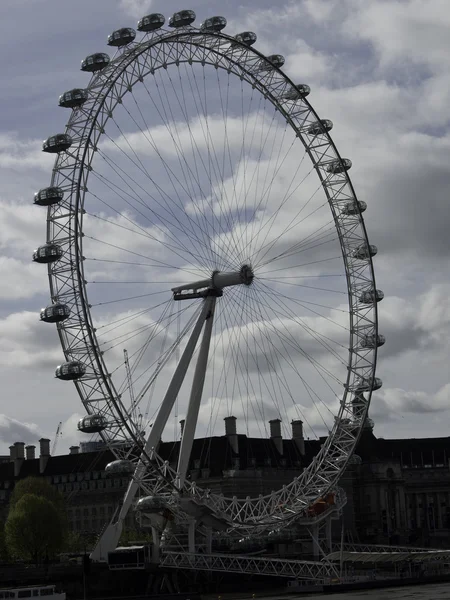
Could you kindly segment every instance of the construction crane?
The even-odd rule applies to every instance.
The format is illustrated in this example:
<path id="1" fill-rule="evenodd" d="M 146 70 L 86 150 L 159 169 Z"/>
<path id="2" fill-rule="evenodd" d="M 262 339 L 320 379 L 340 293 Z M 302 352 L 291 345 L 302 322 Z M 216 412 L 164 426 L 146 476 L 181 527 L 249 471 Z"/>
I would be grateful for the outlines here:
<path id="1" fill-rule="evenodd" d="M 55 453 L 58 441 L 58 440 L 62 435 L 62 422 L 59 422 L 56 432 L 55 436 L 51 450 L 51 455 L 53 456 Z"/>

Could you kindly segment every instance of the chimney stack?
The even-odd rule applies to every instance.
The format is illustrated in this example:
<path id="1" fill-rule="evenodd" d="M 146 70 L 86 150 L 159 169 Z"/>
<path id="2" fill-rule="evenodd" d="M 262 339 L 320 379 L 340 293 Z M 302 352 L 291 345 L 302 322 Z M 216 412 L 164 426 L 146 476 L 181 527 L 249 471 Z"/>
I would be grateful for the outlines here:
<path id="1" fill-rule="evenodd" d="M 69 448 L 69 452 L 71 455 L 75 454 L 79 454 L 79 446 L 72 446 Z"/>
<path id="2" fill-rule="evenodd" d="M 9 448 L 10 452 L 10 462 L 14 462 L 14 461 L 16 457 L 16 447 L 15 445 L 11 445 Z"/>
<path id="3" fill-rule="evenodd" d="M 180 427 L 180 433 L 181 439 L 183 436 L 184 429 L 185 423 L 185 419 L 183 419 L 179 421 Z"/>
<path id="4" fill-rule="evenodd" d="M 234 453 L 239 455 L 238 439 L 236 425 L 236 417 L 232 416 L 227 416 L 229 417 L 224 418 L 225 424 L 225 434 Z"/>
<path id="5" fill-rule="evenodd" d="M 273 419 L 269 421 L 270 429 L 270 436 L 273 441 L 277 451 L 281 455 L 283 455 L 283 442 L 281 432 L 281 420 L 277 418 L 278 419 Z"/>
<path id="6" fill-rule="evenodd" d="M 296 445 L 301 455 L 304 456 L 305 454 L 305 447 L 303 431 L 303 421 L 299 420 L 294 420 L 291 422 L 292 430 L 292 438 Z"/>
<path id="7" fill-rule="evenodd" d="M 45 470 L 48 460 L 50 456 L 50 440 L 46 438 L 42 438 L 39 440 L 40 448 L 40 473 L 42 474 Z"/>
<path id="8" fill-rule="evenodd" d="M 16 453 L 14 463 L 14 476 L 18 478 L 20 471 L 22 464 L 24 461 L 25 455 L 24 451 L 25 443 L 23 442 L 16 442 L 14 445 L 16 450 L 15 451 Z"/>
<path id="9" fill-rule="evenodd" d="M 37 448 L 33 445 L 28 445 L 25 447 L 26 453 L 26 460 L 34 460 L 35 458 L 35 448 Z"/>

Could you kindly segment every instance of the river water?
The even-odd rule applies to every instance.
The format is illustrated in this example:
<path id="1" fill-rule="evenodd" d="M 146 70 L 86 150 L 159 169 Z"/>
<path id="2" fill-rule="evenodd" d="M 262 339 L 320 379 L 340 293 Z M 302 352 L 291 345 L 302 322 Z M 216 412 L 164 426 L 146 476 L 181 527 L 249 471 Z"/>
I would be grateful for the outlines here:
<path id="1" fill-rule="evenodd" d="M 266 597 L 265 600 L 302 600 L 306 598 L 317 600 L 416 600 L 450 600 L 450 583 L 431 584 L 379 589 L 354 591 L 332 594 L 290 594 L 282 596 L 278 596 Z"/>

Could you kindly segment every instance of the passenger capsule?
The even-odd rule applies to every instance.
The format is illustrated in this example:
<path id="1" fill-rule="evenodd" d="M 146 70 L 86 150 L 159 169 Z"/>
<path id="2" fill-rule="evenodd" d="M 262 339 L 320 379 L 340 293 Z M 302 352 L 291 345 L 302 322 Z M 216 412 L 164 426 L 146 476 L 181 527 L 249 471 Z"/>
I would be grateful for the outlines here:
<path id="1" fill-rule="evenodd" d="M 86 57 L 81 64 L 81 70 L 87 72 L 96 72 L 101 70 L 109 64 L 110 60 L 108 54 L 104 53 L 96 53 Z"/>
<path id="2" fill-rule="evenodd" d="M 44 322 L 51 323 L 56 323 L 61 322 L 65 320 L 69 317 L 71 312 L 69 307 L 67 305 L 60 303 L 57 303 L 50 305 L 45 308 L 41 309 L 40 314 L 40 320 Z"/>
<path id="3" fill-rule="evenodd" d="M 121 460 L 116 460 L 111 462 L 106 465 L 105 470 L 106 474 L 110 476 L 119 475 L 129 475 L 134 474 L 135 468 L 132 462 L 128 460 L 123 459 Z"/>
<path id="4" fill-rule="evenodd" d="M 353 258 L 362 260 L 367 259 L 376 255 L 378 251 L 377 247 L 375 245 L 371 245 L 363 244 L 354 250 L 352 254 Z"/>
<path id="5" fill-rule="evenodd" d="M 63 190 L 58 187 L 49 187 L 39 190 L 34 196 L 34 204 L 42 206 L 48 206 L 56 204 L 62 201 L 64 194 Z"/>
<path id="6" fill-rule="evenodd" d="M 367 290 L 362 292 L 362 293 L 359 297 L 359 301 L 363 304 L 372 304 L 375 302 L 373 301 L 380 302 L 384 297 L 384 292 L 381 290 L 375 290 L 371 289 L 373 290 Z"/>
<path id="7" fill-rule="evenodd" d="M 333 127 L 333 121 L 326 119 L 321 119 L 310 124 L 306 129 L 307 133 L 315 136 L 329 132 Z"/>
<path id="8" fill-rule="evenodd" d="M 93 433 L 98 433 L 106 429 L 108 425 L 106 418 L 100 414 L 91 414 L 93 415 L 88 415 L 79 420 L 77 427 L 78 430 L 84 433 L 92 434 Z"/>
<path id="9" fill-rule="evenodd" d="M 350 216 L 358 215 L 359 213 L 363 213 L 367 208 L 366 202 L 362 201 L 353 200 L 346 203 L 343 207 L 341 211 L 342 214 Z"/>
<path id="10" fill-rule="evenodd" d="M 358 465 L 362 464 L 362 459 L 359 455 L 355 454 L 353 454 L 350 458 L 348 462 L 349 465 Z"/>
<path id="11" fill-rule="evenodd" d="M 70 361 L 60 365 L 56 368 L 55 375 L 58 378 L 65 381 L 76 380 L 82 377 L 86 373 L 86 368 L 84 364 L 78 361 Z"/>
<path id="12" fill-rule="evenodd" d="M 385 344 L 385 336 L 384 336 L 380 334 L 376 335 L 374 334 L 370 334 L 364 336 L 361 341 L 361 347 L 366 348 L 371 348 L 379 347 Z"/>
<path id="13" fill-rule="evenodd" d="M 62 133 L 51 136 L 43 142 L 43 151 L 47 153 L 57 153 L 68 150 L 72 144 L 72 138 L 68 134 Z"/>
<path id="14" fill-rule="evenodd" d="M 88 98 L 88 93 L 86 89 L 75 88 L 66 92 L 59 97 L 59 106 L 66 108 L 75 108 L 80 106 L 84 104 Z"/>
<path id="15" fill-rule="evenodd" d="M 201 31 L 213 31 L 217 32 L 222 30 L 226 27 L 227 23 L 226 18 L 221 16 L 216 16 L 206 19 L 200 26 Z"/>
<path id="16" fill-rule="evenodd" d="M 147 496 L 140 498 L 136 504 L 135 510 L 138 511 L 150 514 L 159 513 L 165 510 L 167 506 L 167 503 L 165 499 L 159 496 Z"/>
<path id="17" fill-rule="evenodd" d="M 136 37 L 136 32 L 133 28 L 125 27 L 112 32 L 108 37 L 107 44 L 114 47 L 121 47 L 131 43 Z"/>
<path id="18" fill-rule="evenodd" d="M 33 256 L 33 261 L 40 263 L 50 263 L 54 262 L 58 260 L 63 256 L 63 252 L 60 246 L 56 244 L 52 243 L 47 243 L 44 245 L 39 247 L 34 251 Z"/>
<path id="19" fill-rule="evenodd" d="M 240 33 L 235 36 L 235 40 L 240 43 L 248 46 L 252 46 L 256 41 L 257 40 L 257 36 L 254 32 L 246 31 L 241 33 Z"/>
<path id="20" fill-rule="evenodd" d="M 183 10 L 175 13 L 169 20 L 168 25 L 174 28 L 178 28 L 191 25 L 196 19 L 196 15 L 194 11 L 190 10 Z"/>
<path id="21" fill-rule="evenodd" d="M 165 20 L 165 16 L 159 13 L 154 13 L 145 16 L 139 20 L 137 25 L 137 29 L 142 32 L 148 32 L 153 31 L 159 29 L 164 26 Z"/>
<path id="22" fill-rule="evenodd" d="M 326 170 L 330 173 L 335 174 L 339 174 L 345 172 L 351 168 L 352 164 L 351 160 L 347 158 L 343 158 L 341 159 L 337 159 L 326 165 Z"/>
<path id="23" fill-rule="evenodd" d="M 265 60 L 261 61 L 260 70 L 263 71 L 269 71 L 275 68 L 280 68 L 284 65 L 285 61 L 284 56 L 277 54 L 273 55 L 267 56 Z"/>
<path id="24" fill-rule="evenodd" d="M 366 392 L 371 390 L 374 391 L 380 389 L 382 386 L 382 379 L 375 377 L 373 381 L 369 378 L 362 378 L 358 379 L 355 383 L 355 389 L 359 392 Z"/>
<path id="25" fill-rule="evenodd" d="M 297 84 L 289 90 L 283 94 L 282 99 L 295 101 L 301 98 L 307 97 L 310 93 L 311 90 L 309 86 L 305 84 Z"/>

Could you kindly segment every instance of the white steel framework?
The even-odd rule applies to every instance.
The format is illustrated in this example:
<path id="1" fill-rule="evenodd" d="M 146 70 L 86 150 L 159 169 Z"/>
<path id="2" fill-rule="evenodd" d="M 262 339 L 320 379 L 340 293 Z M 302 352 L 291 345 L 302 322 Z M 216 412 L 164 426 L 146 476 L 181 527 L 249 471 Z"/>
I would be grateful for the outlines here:
<path id="1" fill-rule="evenodd" d="M 65 360 L 82 362 L 87 372 L 74 382 L 88 414 L 102 415 L 109 424 L 100 434 L 118 458 L 134 461 L 136 469 L 110 543 L 117 539 L 121 522 L 140 486 L 146 494 L 165 496 L 172 511 L 184 518 L 187 514 L 179 501 L 180 495 L 191 500 L 197 508 L 204 506 L 238 535 L 260 532 L 287 525 L 307 515 L 307 508 L 335 486 L 352 453 L 366 418 L 375 379 L 377 344 L 361 343 L 378 337 L 377 302 L 372 256 L 363 219 L 348 172 L 348 165 L 340 156 L 326 128 L 317 132 L 318 115 L 304 95 L 291 93 L 296 87 L 285 74 L 260 52 L 222 32 L 206 31 L 188 26 L 173 30 L 160 29 L 121 49 L 105 68 L 93 75 L 87 89 L 87 102 L 73 109 L 66 129 L 73 146 L 57 155 L 51 185 L 64 191 L 63 201 L 48 207 L 47 241 L 58 244 L 64 253 L 59 260 L 48 265 L 51 301 L 65 303 L 70 309 L 70 317 L 57 325 Z M 181 284 L 172 290 L 175 298 L 196 297 L 201 305 L 183 331 L 185 335 L 192 330 L 190 350 L 185 351 L 167 392 L 166 398 L 147 439 L 143 440 L 140 422 L 136 417 L 136 404 L 149 389 L 145 385 L 129 408 L 116 387 L 99 344 L 87 289 L 83 248 L 88 180 L 101 149 L 102 136 L 114 114 L 136 87 L 160 70 L 169 71 L 185 64 L 223 71 L 235 76 L 261 94 L 295 133 L 315 171 L 328 203 L 342 255 L 348 294 L 348 359 L 339 406 L 333 426 L 318 455 L 290 484 L 268 495 L 252 498 L 226 497 L 197 485 L 186 476 L 208 359 L 213 319 L 207 320 L 222 299 L 201 291 L 251 283 L 254 274 L 244 283 L 242 272 L 212 272 L 210 279 Z M 174 468 L 158 455 L 158 445 L 165 425 L 190 361 L 206 319 L 206 324 L 199 356 L 178 466 Z M 363 294 L 372 294 L 373 302 L 360 301 Z M 170 562 L 174 556 L 166 554 L 165 561 Z M 348 210 L 352 201 L 357 208 Z"/>

